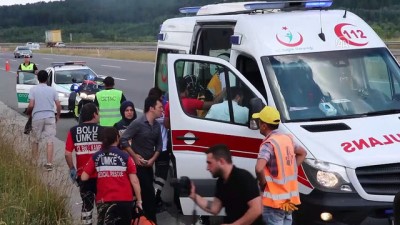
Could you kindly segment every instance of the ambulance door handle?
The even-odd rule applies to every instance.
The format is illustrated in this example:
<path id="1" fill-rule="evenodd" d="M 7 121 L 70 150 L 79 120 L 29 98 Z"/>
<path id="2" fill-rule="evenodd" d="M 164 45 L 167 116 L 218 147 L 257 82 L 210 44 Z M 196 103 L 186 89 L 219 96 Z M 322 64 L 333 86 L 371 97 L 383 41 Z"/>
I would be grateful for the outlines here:
<path id="1" fill-rule="evenodd" d="M 195 141 L 200 139 L 197 137 L 189 137 L 181 136 L 177 136 L 176 139 L 179 140 L 194 140 Z"/>

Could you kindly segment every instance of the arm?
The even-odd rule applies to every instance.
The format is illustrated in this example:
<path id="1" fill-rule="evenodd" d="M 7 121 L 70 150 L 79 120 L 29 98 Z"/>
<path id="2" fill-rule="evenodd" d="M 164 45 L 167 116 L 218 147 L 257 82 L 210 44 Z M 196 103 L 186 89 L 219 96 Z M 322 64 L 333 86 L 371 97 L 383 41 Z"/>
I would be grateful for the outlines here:
<path id="1" fill-rule="evenodd" d="M 134 191 L 137 201 L 142 201 L 141 192 L 141 190 L 139 180 L 136 174 L 129 174 L 129 176 L 130 182 L 134 190 Z"/>
<path id="2" fill-rule="evenodd" d="M 258 158 L 256 164 L 255 171 L 256 175 L 260 188 L 261 192 L 263 192 L 265 188 L 266 182 L 264 171 L 264 169 L 266 166 L 267 162 L 266 160 L 262 158 Z"/>
<path id="3" fill-rule="evenodd" d="M 73 163 L 72 152 L 70 152 L 67 150 L 65 150 L 65 159 L 70 170 L 71 169 L 75 167 Z"/>
<path id="4" fill-rule="evenodd" d="M 245 214 L 240 218 L 233 223 L 235 225 L 245 225 L 252 224 L 258 217 L 262 215 L 262 203 L 261 196 L 259 196 L 247 202 L 247 204 L 249 207 Z"/>
<path id="5" fill-rule="evenodd" d="M 164 120 L 164 126 L 168 129 L 170 129 L 170 118 L 169 117 L 165 117 Z"/>
<path id="6" fill-rule="evenodd" d="M 56 120 L 57 122 L 60 118 L 61 112 L 61 105 L 59 100 L 55 100 L 56 107 L 57 113 Z"/>
<path id="7" fill-rule="evenodd" d="M 35 100 L 34 99 L 30 99 L 29 102 L 27 110 L 27 115 L 30 115 L 31 116 L 33 108 L 35 104 Z"/>
<path id="8" fill-rule="evenodd" d="M 304 160 L 307 154 L 306 150 L 302 147 L 300 146 L 296 146 L 294 150 L 294 152 L 296 156 L 296 160 L 297 166 L 300 166 Z"/>
<path id="9" fill-rule="evenodd" d="M 218 214 L 222 208 L 222 203 L 219 199 L 215 197 L 213 200 L 214 201 L 207 200 L 201 196 L 195 193 L 195 186 L 193 182 L 191 185 L 191 193 L 189 196 L 199 207 L 205 211 L 214 215 Z"/>
<path id="10" fill-rule="evenodd" d="M 122 92 L 121 101 L 120 103 L 122 104 L 125 100 L 126 102 L 126 98 Z"/>
<path id="11" fill-rule="evenodd" d="M 137 131 L 137 125 L 134 125 L 137 123 L 132 122 L 127 128 L 123 134 L 120 139 L 120 144 L 122 149 L 128 152 L 128 153 L 134 160 L 135 164 L 139 166 L 143 166 L 144 164 L 142 163 L 143 159 L 140 155 L 136 154 L 129 144 L 129 140 L 131 140 L 135 135 Z"/>

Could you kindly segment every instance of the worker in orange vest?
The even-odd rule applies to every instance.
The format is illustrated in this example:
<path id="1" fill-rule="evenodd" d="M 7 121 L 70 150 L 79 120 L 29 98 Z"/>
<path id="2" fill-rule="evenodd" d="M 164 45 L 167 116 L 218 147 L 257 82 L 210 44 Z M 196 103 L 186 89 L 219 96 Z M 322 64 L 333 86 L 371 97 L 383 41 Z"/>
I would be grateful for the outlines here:
<path id="1" fill-rule="evenodd" d="M 292 211 L 297 210 L 296 205 L 300 205 L 300 199 L 298 190 L 297 175 L 297 168 L 303 161 L 307 154 L 304 148 L 296 144 L 290 135 L 284 134 L 278 131 L 280 120 L 280 114 L 276 108 L 269 106 L 265 106 L 260 112 L 252 115 L 253 119 L 259 119 L 259 125 L 260 133 L 266 137 L 261 144 L 255 169 L 260 188 L 262 192 L 262 202 L 264 207 L 263 212 L 263 217 L 268 225 L 288 225 L 292 224 Z"/>

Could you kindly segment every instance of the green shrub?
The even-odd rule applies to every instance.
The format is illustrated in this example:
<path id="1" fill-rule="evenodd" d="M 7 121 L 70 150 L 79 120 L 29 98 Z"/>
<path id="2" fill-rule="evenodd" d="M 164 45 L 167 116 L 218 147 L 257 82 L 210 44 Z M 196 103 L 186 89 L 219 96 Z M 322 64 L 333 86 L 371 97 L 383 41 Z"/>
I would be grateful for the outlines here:
<path id="1" fill-rule="evenodd" d="M 6 135 L 0 135 L 0 225 L 8 225 L 12 224 L 19 225 L 63 225 L 72 224 L 67 209 L 67 200 L 58 193 L 54 187 L 45 185 L 39 177 L 41 169 L 29 162 L 28 156 L 23 156 L 20 149 L 18 154 L 12 142 L 7 140 Z"/>

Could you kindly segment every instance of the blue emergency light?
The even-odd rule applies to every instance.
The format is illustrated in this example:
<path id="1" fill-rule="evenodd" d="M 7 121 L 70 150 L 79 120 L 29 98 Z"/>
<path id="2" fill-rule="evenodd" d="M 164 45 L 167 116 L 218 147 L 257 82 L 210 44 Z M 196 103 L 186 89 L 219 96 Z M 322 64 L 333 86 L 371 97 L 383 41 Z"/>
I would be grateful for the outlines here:
<path id="1" fill-rule="evenodd" d="M 201 6 L 196 6 L 192 7 L 184 7 L 179 9 L 179 12 L 183 14 L 195 14 L 200 10 Z"/>
<path id="2" fill-rule="evenodd" d="M 166 33 L 161 33 L 161 32 L 157 35 L 157 39 L 160 41 L 164 41 L 166 38 Z"/>
<path id="3" fill-rule="evenodd" d="M 333 2 L 332 0 L 328 0 L 326 1 L 314 1 L 306 2 L 305 4 L 305 8 L 327 8 L 332 7 L 330 6 L 334 3 Z"/>
<path id="4" fill-rule="evenodd" d="M 287 1 L 271 2 L 267 2 L 249 3 L 244 5 L 245 9 L 250 10 L 259 10 L 278 9 L 283 9 L 295 7 L 297 8 L 301 8 L 303 7 L 307 9 L 308 8 L 328 8 L 332 6 L 333 0 L 315 0 L 311 1 Z"/>
<path id="5" fill-rule="evenodd" d="M 232 35 L 230 38 L 231 45 L 232 44 L 239 45 L 241 44 L 242 36 L 240 35 Z"/>

